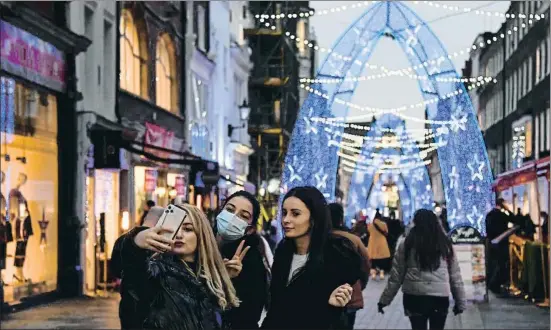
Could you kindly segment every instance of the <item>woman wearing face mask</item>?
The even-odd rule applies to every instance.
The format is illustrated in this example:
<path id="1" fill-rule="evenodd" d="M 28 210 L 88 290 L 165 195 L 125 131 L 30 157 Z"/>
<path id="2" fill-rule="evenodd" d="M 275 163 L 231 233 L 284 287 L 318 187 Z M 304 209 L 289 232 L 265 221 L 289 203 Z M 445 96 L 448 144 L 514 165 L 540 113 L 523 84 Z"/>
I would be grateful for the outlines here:
<path id="1" fill-rule="evenodd" d="M 233 329 L 253 329 L 257 328 L 264 307 L 268 300 L 269 283 L 268 282 L 270 266 L 262 239 L 255 230 L 260 212 L 260 204 L 253 195 L 245 191 L 238 191 L 227 198 L 221 212 L 217 215 L 216 222 L 217 234 L 220 244 L 220 249 L 228 270 L 232 273 L 233 261 L 229 260 L 234 255 L 240 244 L 244 245 L 248 251 L 242 262 L 243 266 L 240 274 L 231 279 L 241 302 L 240 306 L 229 311 L 225 315 L 225 319 Z"/>
<path id="2" fill-rule="evenodd" d="M 352 286 L 361 276 L 361 259 L 347 238 L 331 235 L 331 221 L 326 200 L 320 191 L 313 187 L 297 187 L 290 190 L 283 199 L 282 214 L 282 226 L 286 237 L 276 249 L 272 271 L 271 296 L 270 307 L 264 320 L 262 327 L 268 329 L 328 329 L 333 328 L 342 329 L 345 321 L 344 306 L 351 300 Z"/>
<path id="3" fill-rule="evenodd" d="M 188 214 L 173 241 L 163 236 L 163 230 L 158 227 L 137 227 L 124 236 L 121 246 L 121 258 L 125 286 L 135 295 L 135 308 L 131 309 L 133 313 L 127 317 L 135 320 L 134 324 L 128 325 L 133 328 L 160 329 L 219 329 L 223 327 L 221 312 L 238 306 L 239 302 L 215 240 L 210 224 L 202 212 L 196 207 L 189 205 L 180 205 Z M 242 255 L 240 250 L 237 259 Z"/>

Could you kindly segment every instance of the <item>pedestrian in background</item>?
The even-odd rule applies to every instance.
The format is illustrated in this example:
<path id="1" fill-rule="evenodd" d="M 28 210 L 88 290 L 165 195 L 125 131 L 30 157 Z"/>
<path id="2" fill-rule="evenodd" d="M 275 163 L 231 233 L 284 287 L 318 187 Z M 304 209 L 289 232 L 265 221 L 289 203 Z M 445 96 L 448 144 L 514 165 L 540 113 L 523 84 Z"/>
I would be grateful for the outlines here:
<path id="1" fill-rule="evenodd" d="M 351 241 L 354 245 L 358 254 L 362 257 L 361 270 L 361 277 L 352 287 L 353 290 L 351 300 L 346 306 L 347 323 L 344 328 L 347 329 L 353 329 L 355 322 L 357 311 L 364 308 L 364 301 L 362 292 L 365 288 L 368 282 L 370 269 L 369 257 L 366 248 L 358 236 L 350 233 L 348 229 L 344 225 L 344 211 L 342 205 L 335 203 L 331 203 L 329 206 L 333 228 L 333 233 L 344 237 Z"/>
<path id="2" fill-rule="evenodd" d="M 269 246 L 256 231 L 257 224 L 260 213 L 260 204 L 253 195 L 245 191 L 238 191 L 227 198 L 216 218 L 216 226 L 220 250 L 225 261 L 231 259 L 241 244 L 251 248 L 243 259 L 243 269 L 239 275 L 231 279 L 241 303 L 240 306 L 227 312 L 225 318 L 230 327 L 236 329 L 257 329 L 264 308 L 268 302 L 271 265 L 273 258 Z"/>
<path id="3" fill-rule="evenodd" d="M 242 266 L 241 261 L 247 251 L 242 244 L 233 259 L 235 263 L 232 268 L 225 265 L 219 250 L 211 227 L 204 213 L 196 207 L 186 204 L 181 206 L 188 214 L 173 240 L 162 234 L 168 230 L 158 227 L 136 227 L 124 236 L 121 250 L 124 285 L 129 287 L 136 296 L 136 307 L 131 314 L 124 317 L 135 321 L 129 328 L 146 329 L 219 329 L 223 327 L 222 312 L 240 305 L 227 268 L 239 270 Z"/>
<path id="4" fill-rule="evenodd" d="M 316 187 L 294 187 L 284 196 L 282 207 L 282 226 L 286 237 L 276 249 L 272 271 L 271 296 L 270 306 L 262 325 L 265 329 L 321 329 L 342 328 L 346 316 L 344 308 L 351 299 L 352 286 L 360 277 L 360 257 L 348 239 L 331 234 L 331 220 L 325 197 Z"/>
<path id="5" fill-rule="evenodd" d="M 414 224 L 404 241 L 400 242 L 394 258 L 390 277 L 386 287 L 381 296 L 378 304 L 379 312 L 384 313 L 383 308 L 391 303 L 401 286 L 403 294 L 403 302 L 405 314 L 410 318 L 412 330 L 425 330 L 430 322 L 430 330 L 437 330 L 444 329 L 449 307 L 449 299 L 450 291 L 455 302 L 453 310 L 456 315 L 463 312 L 466 304 L 464 287 L 458 262 L 453 250 L 452 243 L 445 233 L 435 214 L 431 210 L 421 209 L 415 212 L 413 220 Z"/>
<path id="6" fill-rule="evenodd" d="M 382 219 L 380 214 L 377 210 L 377 214 L 372 223 L 368 225 L 369 239 L 368 248 L 367 246 L 368 253 L 371 263 L 371 278 L 375 280 L 378 272 L 381 279 L 384 279 L 385 270 L 388 270 L 391 256 L 387 240 L 388 228 L 386 224 Z"/>
<path id="7" fill-rule="evenodd" d="M 151 208 L 152 208 L 155 206 L 155 202 L 151 200 L 147 200 L 145 205 L 144 208 L 144 210 L 140 219 L 140 226 L 144 226 L 144 222 L 147 215 Z"/>

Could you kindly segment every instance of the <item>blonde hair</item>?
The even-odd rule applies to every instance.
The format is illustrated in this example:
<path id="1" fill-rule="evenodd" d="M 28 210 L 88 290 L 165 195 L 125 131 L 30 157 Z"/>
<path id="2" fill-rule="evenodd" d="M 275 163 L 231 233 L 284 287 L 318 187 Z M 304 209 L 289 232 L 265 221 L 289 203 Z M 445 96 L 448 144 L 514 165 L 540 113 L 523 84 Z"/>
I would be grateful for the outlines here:
<path id="1" fill-rule="evenodd" d="M 213 232 L 209 222 L 205 215 L 201 210 L 194 206 L 189 204 L 182 204 L 177 205 L 187 211 L 197 236 L 197 249 L 196 253 L 197 257 L 196 261 L 198 266 L 198 276 L 204 279 L 209 290 L 216 296 L 219 306 L 224 310 L 234 307 L 238 307 L 240 302 L 236 294 L 236 292 L 226 268 Z"/>

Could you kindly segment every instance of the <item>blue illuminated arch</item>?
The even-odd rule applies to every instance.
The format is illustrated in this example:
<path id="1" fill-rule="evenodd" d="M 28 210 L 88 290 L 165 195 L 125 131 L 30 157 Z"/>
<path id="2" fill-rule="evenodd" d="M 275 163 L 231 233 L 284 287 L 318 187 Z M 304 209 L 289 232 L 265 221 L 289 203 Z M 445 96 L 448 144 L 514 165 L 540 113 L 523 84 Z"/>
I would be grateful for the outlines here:
<path id="1" fill-rule="evenodd" d="M 437 97 L 441 100 L 426 106 L 427 119 L 437 122 L 430 125 L 433 130 L 443 132 L 436 141 L 446 143 L 437 150 L 438 159 L 440 164 L 448 213 L 448 219 L 452 227 L 465 224 L 472 225 L 485 235 L 484 215 L 493 206 L 493 194 L 491 188 L 492 176 L 486 151 L 471 101 L 462 84 L 442 81 L 459 77 L 444 47 L 425 22 L 402 2 L 379 2 L 368 9 L 349 27 L 332 48 L 333 52 L 328 55 L 318 71 L 317 78 L 343 78 L 362 75 L 364 66 L 359 64 L 367 62 L 381 37 L 390 35 L 399 43 L 414 69 L 413 74 L 430 77 L 419 81 L 419 88 L 425 101 Z M 310 87 L 317 91 L 309 95 L 300 109 L 286 156 L 282 179 L 282 192 L 296 186 L 309 185 L 317 186 L 326 196 L 329 201 L 334 199 L 338 162 L 337 152 L 343 130 L 342 126 L 334 127 L 318 121 L 313 121 L 311 117 L 348 117 L 348 103 L 357 88 L 357 82 L 343 80 L 337 84 L 314 83 Z M 420 193 L 418 185 L 412 185 L 407 192 L 411 198 Z M 412 179 L 411 173 L 402 173 L 405 182 Z M 367 177 L 366 184 L 371 185 L 374 177 Z M 457 90 L 461 93 L 452 97 L 447 96 Z M 369 151 L 369 146 L 364 144 L 362 151 Z M 421 176 L 428 178 L 425 170 Z M 443 121 L 449 122 L 442 126 Z"/>

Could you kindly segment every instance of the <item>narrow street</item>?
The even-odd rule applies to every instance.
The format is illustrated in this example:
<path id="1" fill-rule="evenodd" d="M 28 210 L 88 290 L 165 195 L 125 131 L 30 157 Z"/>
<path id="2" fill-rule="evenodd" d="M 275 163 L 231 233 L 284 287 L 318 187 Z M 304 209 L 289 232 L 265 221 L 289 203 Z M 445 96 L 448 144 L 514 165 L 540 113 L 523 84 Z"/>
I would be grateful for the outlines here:
<path id="1" fill-rule="evenodd" d="M 49 305 L 37 307 L 8 315 L 2 322 L 2 329 L 111 329 L 120 328 L 118 317 L 118 296 L 114 294 L 111 298 L 83 298 L 58 301 Z M 463 315 L 457 316 L 449 315 L 446 329 L 549 329 L 549 310 L 541 309 L 521 300 L 491 297 L 491 303 L 473 306 L 471 305 Z M 366 308 L 358 313 L 355 329 L 410 329 L 409 320 L 403 315 L 401 292 L 386 310 L 384 315 L 378 314 L 376 304 L 385 282 L 371 281 L 364 292 Z"/>

